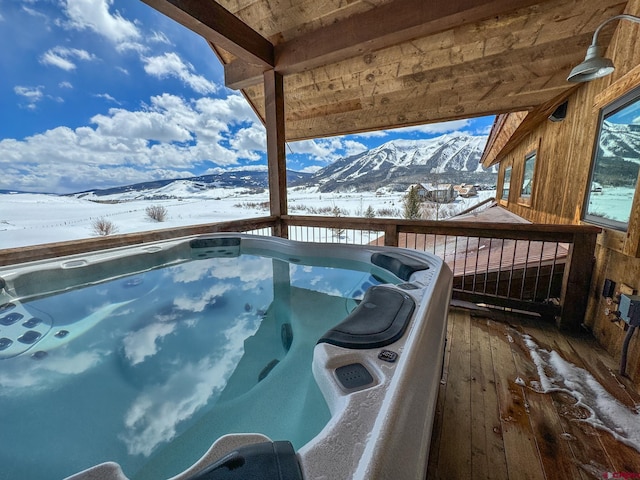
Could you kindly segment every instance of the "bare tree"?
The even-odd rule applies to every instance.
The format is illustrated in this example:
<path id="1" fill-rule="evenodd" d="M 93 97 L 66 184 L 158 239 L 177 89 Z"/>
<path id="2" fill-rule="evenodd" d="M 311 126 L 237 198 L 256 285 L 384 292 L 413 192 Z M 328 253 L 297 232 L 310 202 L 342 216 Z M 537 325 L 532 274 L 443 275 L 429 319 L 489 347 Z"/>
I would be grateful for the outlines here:
<path id="1" fill-rule="evenodd" d="M 163 206 L 157 205 L 153 205 L 146 208 L 146 214 L 149 219 L 159 222 L 163 222 L 166 220 L 168 213 L 167 209 Z"/>
<path id="2" fill-rule="evenodd" d="M 111 235 L 117 233 L 117 227 L 111 221 L 101 217 L 96 219 L 92 222 L 92 226 L 93 232 L 97 235 L 104 236 Z"/>

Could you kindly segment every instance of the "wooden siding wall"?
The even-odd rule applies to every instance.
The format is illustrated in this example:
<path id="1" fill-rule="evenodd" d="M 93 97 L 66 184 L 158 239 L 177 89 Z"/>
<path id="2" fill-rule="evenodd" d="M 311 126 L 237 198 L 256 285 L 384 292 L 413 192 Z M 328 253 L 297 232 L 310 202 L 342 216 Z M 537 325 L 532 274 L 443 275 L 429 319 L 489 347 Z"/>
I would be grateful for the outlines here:
<path id="1" fill-rule="evenodd" d="M 520 142 L 516 148 L 501 159 L 498 186 L 500 190 L 505 167 L 512 166 L 510 195 L 507 206 L 509 210 L 536 223 L 580 223 L 589 174 L 598 118 L 598 109 L 594 107 L 597 96 L 611 85 L 640 64 L 640 25 L 624 20 L 619 22 L 608 51 L 608 57 L 613 59 L 616 69 L 613 75 L 583 85 L 568 100 L 567 117 L 561 122 L 545 121 Z M 590 327 L 598 340 L 615 358 L 619 358 L 625 331 L 621 322 L 612 322 L 612 317 L 603 313 L 608 306 L 601 293 L 606 278 L 640 291 L 640 260 L 637 256 L 640 239 L 640 223 L 632 219 L 626 236 L 606 229 L 599 237 L 595 257 L 595 267 L 584 324 Z M 535 142 L 539 142 L 534 177 L 534 183 L 530 206 L 518 203 L 525 156 Z M 631 343 L 627 365 L 627 374 L 640 386 L 640 335 L 636 334 Z M 629 0 L 626 12 L 640 17 L 640 0 Z"/>

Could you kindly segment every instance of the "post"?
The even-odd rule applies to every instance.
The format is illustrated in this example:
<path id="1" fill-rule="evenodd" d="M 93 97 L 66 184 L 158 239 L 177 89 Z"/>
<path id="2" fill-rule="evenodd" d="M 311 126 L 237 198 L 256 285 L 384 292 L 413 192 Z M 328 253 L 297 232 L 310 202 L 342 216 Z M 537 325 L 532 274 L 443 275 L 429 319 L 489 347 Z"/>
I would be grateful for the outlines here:
<path id="1" fill-rule="evenodd" d="M 264 73 L 265 105 L 265 117 L 267 140 L 267 156 L 270 202 L 270 213 L 278 219 L 274 228 L 274 234 L 279 237 L 288 238 L 288 233 L 282 223 L 281 216 L 287 214 L 286 156 L 285 145 L 285 129 L 283 76 L 273 70 L 269 70 Z"/>
<path id="2" fill-rule="evenodd" d="M 558 328 L 568 330 L 577 330 L 584 321 L 591 284 L 594 262 L 594 255 L 597 233 L 576 233 L 570 249 L 565 268 L 561 293 L 561 315 L 557 323 Z"/>
<path id="3" fill-rule="evenodd" d="M 388 224 L 385 226 L 384 245 L 387 246 L 392 246 L 397 247 L 399 239 L 398 229 L 396 224 Z"/>

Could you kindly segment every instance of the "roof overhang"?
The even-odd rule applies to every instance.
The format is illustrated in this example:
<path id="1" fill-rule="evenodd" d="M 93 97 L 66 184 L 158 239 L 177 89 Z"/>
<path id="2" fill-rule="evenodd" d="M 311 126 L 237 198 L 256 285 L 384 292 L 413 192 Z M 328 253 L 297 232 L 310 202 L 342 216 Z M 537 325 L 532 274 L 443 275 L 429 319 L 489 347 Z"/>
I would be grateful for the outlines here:
<path id="1" fill-rule="evenodd" d="M 142 0 L 204 37 L 212 46 L 224 64 L 226 85 L 242 92 L 263 121 L 265 117 L 263 73 L 268 70 L 279 72 L 284 80 L 286 140 L 299 140 L 505 113 L 539 111 L 575 87 L 566 81 L 567 72 L 582 59 L 595 29 L 603 20 L 623 12 L 627 2 L 618 0 L 460 0 L 445 2 L 418 0 L 301 0 L 292 3 L 254 0 Z M 608 45 L 613 28 L 604 30 L 598 39 L 602 45 Z"/>

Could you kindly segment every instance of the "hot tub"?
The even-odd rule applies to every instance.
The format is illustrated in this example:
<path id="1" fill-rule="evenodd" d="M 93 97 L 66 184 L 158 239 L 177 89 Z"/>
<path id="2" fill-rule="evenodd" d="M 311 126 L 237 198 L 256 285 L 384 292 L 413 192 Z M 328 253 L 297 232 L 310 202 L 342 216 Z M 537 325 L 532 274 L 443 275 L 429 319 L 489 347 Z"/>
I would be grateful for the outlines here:
<path id="1" fill-rule="evenodd" d="M 302 243 L 277 238 L 237 234 L 217 234 L 0 268 L 0 424 L 3 430 L 0 463 L 3 478 L 139 480 L 150 479 L 411 479 L 424 477 L 442 365 L 452 274 L 436 256 L 405 249 L 362 246 Z"/>

